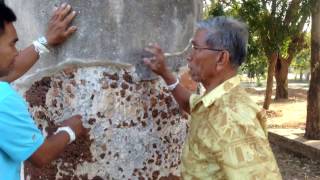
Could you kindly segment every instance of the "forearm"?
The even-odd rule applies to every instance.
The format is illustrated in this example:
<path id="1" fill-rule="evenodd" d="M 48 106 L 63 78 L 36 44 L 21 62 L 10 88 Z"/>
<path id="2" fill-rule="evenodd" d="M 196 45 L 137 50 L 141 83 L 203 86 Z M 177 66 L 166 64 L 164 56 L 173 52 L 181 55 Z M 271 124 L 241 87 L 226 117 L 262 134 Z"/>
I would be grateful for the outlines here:
<path id="1" fill-rule="evenodd" d="M 28 160 L 34 165 L 38 167 L 42 167 L 56 159 L 64 150 L 68 144 L 69 140 L 69 136 L 65 131 L 64 133 L 63 131 L 51 136 L 45 140 L 45 141 L 40 147 Z"/>
<path id="2" fill-rule="evenodd" d="M 173 89 L 172 94 L 179 105 L 185 112 L 190 113 L 189 99 L 191 95 L 191 92 L 190 92 L 184 87 L 180 84 L 178 84 L 174 90 Z M 162 76 L 167 85 L 172 84 L 176 82 L 177 78 L 171 73 L 166 73 L 166 74 Z"/>
<path id="3" fill-rule="evenodd" d="M 15 60 L 14 69 L 6 76 L 1 78 L 0 80 L 5 81 L 10 83 L 21 77 L 24 74 L 36 63 L 39 58 L 39 56 L 37 52 L 35 50 L 33 45 L 30 46 L 26 48 L 27 49 L 22 50 L 16 58 Z"/>

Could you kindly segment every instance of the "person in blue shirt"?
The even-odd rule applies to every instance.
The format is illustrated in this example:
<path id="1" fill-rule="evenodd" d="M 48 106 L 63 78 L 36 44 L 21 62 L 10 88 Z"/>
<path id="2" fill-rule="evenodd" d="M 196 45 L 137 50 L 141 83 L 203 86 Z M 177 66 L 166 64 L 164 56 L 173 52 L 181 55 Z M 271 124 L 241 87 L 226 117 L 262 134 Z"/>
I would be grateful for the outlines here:
<path id="1" fill-rule="evenodd" d="M 38 59 L 40 54 L 48 50 L 48 47 L 53 47 L 64 42 L 76 31 L 76 27 L 69 25 L 76 15 L 69 4 L 63 4 L 55 10 L 53 15 L 49 22 L 48 29 L 45 36 L 36 41 L 30 46 L 23 50 L 18 52 L 15 46 L 18 39 L 16 31 L 13 22 L 17 20 L 13 11 L 0 1 L 0 180 L 20 180 L 20 175 L 21 163 L 26 160 L 30 161 L 34 165 L 38 167 L 42 167 L 54 160 L 66 147 L 70 142 L 74 141 L 76 137 L 80 136 L 86 132 L 83 127 L 80 115 L 76 115 L 64 121 L 61 126 L 54 135 L 46 138 L 42 135 L 28 111 L 27 105 L 25 101 L 9 84 L 27 72 Z"/>

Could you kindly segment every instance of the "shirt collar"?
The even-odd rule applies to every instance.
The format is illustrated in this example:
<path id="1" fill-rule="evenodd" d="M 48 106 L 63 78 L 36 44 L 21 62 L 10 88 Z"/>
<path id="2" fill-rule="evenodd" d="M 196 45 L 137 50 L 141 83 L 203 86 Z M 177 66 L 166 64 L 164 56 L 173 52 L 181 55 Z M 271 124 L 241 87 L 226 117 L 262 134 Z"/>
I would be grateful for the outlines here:
<path id="1" fill-rule="evenodd" d="M 191 103 L 191 108 L 193 109 L 198 103 L 202 102 L 204 106 L 206 108 L 213 104 L 215 100 L 221 97 L 225 94 L 227 93 L 236 86 L 240 84 L 240 78 L 239 76 L 235 76 L 220 84 L 220 85 L 209 92 L 204 94 L 204 95 L 194 99 Z"/>

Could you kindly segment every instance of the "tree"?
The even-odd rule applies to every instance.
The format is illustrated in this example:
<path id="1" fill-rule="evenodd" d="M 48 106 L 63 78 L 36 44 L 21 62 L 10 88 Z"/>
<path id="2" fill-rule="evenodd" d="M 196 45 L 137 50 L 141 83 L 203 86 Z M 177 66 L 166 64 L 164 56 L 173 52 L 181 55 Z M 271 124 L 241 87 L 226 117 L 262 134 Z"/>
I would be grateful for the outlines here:
<path id="1" fill-rule="evenodd" d="M 290 64 L 294 58 L 305 46 L 305 33 L 303 29 L 310 15 L 308 0 L 222 0 L 217 3 L 211 4 L 212 8 L 208 12 L 212 15 L 228 15 L 235 16 L 246 21 L 249 26 L 250 35 L 258 38 L 250 42 L 249 49 L 253 42 L 255 46 L 258 44 L 267 59 L 268 68 L 267 85 L 263 108 L 268 109 L 271 102 L 272 89 L 273 83 L 273 77 L 275 76 L 277 85 L 276 90 L 276 99 L 288 99 L 288 72 Z M 256 58 L 262 56 L 260 53 Z"/>
<path id="2" fill-rule="evenodd" d="M 320 0 L 311 0 L 312 6 L 311 11 L 312 15 L 312 19 L 311 40 L 311 77 L 309 90 L 308 94 L 307 117 L 305 137 L 309 139 L 320 139 Z"/>
<path id="3" fill-rule="evenodd" d="M 291 64 L 292 60 L 297 53 L 303 49 L 304 45 L 304 35 L 303 28 L 309 17 L 308 1 L 304 0 L 223 0 L 218 3 L 225 5 L 230 12 L 233 12 L 233 15 L 245 20 L 248 24 L 250 29 L 250 33 L 257 37 L 256 43 L 261 44 L 264 54 L 267 58 L 268 70 L 266 94 L 265 95 L 265 101 L 263 107 L 268 110 L 271 101 L 273 78 L 275 74 L 277 86 L 276 99 L 288 98 L 288 83 L 287 78 L 289 65 Z"/>
<path id="4" fill-rule="evenodd" d="M 286 15 L 285 15 L 282 23 L 287 29 L 285 32 L 288 39 L 287 44 L 289 45 L 284 44 L 282 52 L 280 56 L 278 56 L 275 69 L 275 75 L 277 87 L 276 88 L 276 95 L 275 99 L 288 99 L 288 73 L 289 67 L 292 61 L 297 54 L 303 49 L 307 47 L 305 42 L 305 38 L 306 32 L 302 31 L 308 19 L 310 14 L 309 7 L 309 2 L 307 1 L 296 0 L 292 0 L 289 5 L 286 11 Z"/>
<path id="5" fill-rule="evenodd" d="M 310 39 L 307 44 L 309 44 L 308 47 L 300 52 L 293 61 L 292 66 L 294 70 L 295 73 L 300 75 L 299 78 L 301 82 L 303 79 L 303 74 L 310 71 L 310 60 L 311 54 L 310 43 L 311 45 Z M 312 37 L 310 36 L 305 37 L 308 39 L 309 39 Z"/>
<path id="6" fill-rule="evenodd" d="M 258 86 L 262 85 L 260 79 L 265 76 L 266 69 L 267 65 L 267 61 L 265 56 L 261 56 L 262 53 L 263 55 L 261 44 L 258 43 L 260 42 L 256 40 L 257 38 L 255 34 L 254 36 L 254 32 L 250 32 L 251 36 L 249 36 L 249 40 L 248 53 L 247 58 L 244 64 L 242 65 L 241 70 L 244 72 L 246 72 L 249 78 L 256 78 L 257 80 L 257 84 Z"/>
<path id="7" fill-rule="evenodd" d="M 302 0 L 298 0 L 284 1 L 286 0 L 278 1 L 274 0 L 270 1 L 264 0 L 266 1 L 261 1 L 260 11 L 261 11 L 260 17 L 255 19 L 251 18 L 249 23 L 255 25 L 260 36 L 262 45 L 264 49 L 265 54 L 268 58 L 268 69 L 267 86 L 263 108 L 268 109 L 271 102 L 272 89 L 273 83 L 273 75 L 276 79 L 276 99 L 288 98 L 288 70 L 293 58 L 298 52 L 302 50 L 305 44 L 304 41 L 304 32 L 302 32 L 304 25 L 308 19 L 307 2 Z M 247 2 L 243 4 L 243 9 L 250 9 L 250 7 L 254 2 L 245 1 Z M 246 11 L 244 12 L 248 13 L 250 12 Z M 253 22 L 258 20 L 258 22 Z"/>

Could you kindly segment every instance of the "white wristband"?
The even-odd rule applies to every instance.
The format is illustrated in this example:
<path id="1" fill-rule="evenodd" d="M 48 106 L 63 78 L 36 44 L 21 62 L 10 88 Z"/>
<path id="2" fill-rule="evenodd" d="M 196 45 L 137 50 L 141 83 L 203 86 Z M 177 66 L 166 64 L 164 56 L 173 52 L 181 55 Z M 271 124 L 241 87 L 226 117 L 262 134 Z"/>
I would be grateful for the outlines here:
<path id="1" fill-rule="evenodd" d="M 66 126 L 64 127 L 59 127 L 55 133 L 53 134 L 56 134 L 62 131 L 67 132 L 69 136 L 70 140 L 69 139 L 69 144 L 73 142 L 76 138 L 76 136 L 74 132 L 70 127 Z"/>
<path id="2" fill-rule="evenodd" d="M 170 91 L 173 91 L 180 82 L 178 78 L 177 78 L 175 83 L 171 84 L 172 85 L 167 85 L 167 89 Z"/>
<path id="3" fill-rule="evenodd" d="M 35 49 L 36 52 L 40 55 L 45 53 L 49 53 L 51 51 L 46 47 L 48 44 L 48 43 L 45 37 L 40 37 L 38 40 L 34 41 L 33 40 L 33 45 Z"/>

